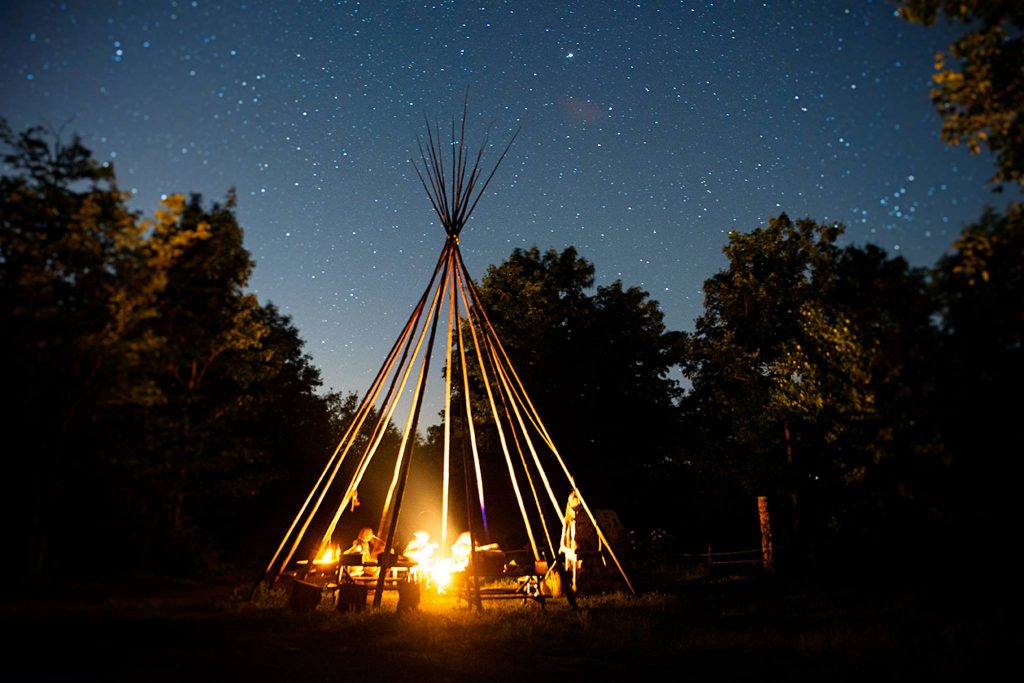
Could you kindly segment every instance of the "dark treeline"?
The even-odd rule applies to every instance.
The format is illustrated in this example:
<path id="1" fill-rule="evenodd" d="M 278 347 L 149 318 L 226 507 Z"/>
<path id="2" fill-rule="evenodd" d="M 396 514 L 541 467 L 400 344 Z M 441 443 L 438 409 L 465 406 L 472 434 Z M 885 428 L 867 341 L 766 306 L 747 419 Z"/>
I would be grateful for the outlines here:
<path id="1" fill-rule="evenodd" d="M 1019 425 L 1024 331 L 1024 206 L 1011 203 L 978 218 L 933 267 L 915 267 L 873 245 L 842 245 L 843 226 L 778 215 L 765 226 L 728 235 L 727 267 L 704 282 L 705 306 L 691 333 L 667 330 L 658 301 L 620 282 L 594 288 L 595 266 L 573 250 L 520 250 L 487 271 L 480 284 L 482 300 L 563 455 L 592 502 L 619 510 L 643 553 L 697 549 L 706 542 L 752 546 L 759 540 L 755 497 L 768 496 L 781 565 L 861 561 L 883 565 L 959 565 L 1007 539 L 1024 442 Z M 139 569 L 208 574 L 235 565 L 255 573 L 273 550 L 355 409 L 355 396 L 326 392 L 290 318 L 246 291 L 253 265 L 229 195 L 222 204 L 171 195 L 150 220 L 129 210 L 111 167 L 97 163 L 77 138 L 67 143 L 39 128 L 17 133 L 1 124 L 4 169 L 0 184 L 0 342 L 6 364 L 0 414 L 4 438 L 3 517 L 9 574 L 29 576 Z M 1021 17 L 1012 4 L 920 2 L 902 3 L 907 18 L 929 24 L 942 15 L 975 23 L 948 56 L 961 71 L 942 65 L 934 95 L 946 140 L 992 151 L 999 167 L 992 182 L 1017 194 L 1024 183 Z M 436 428 L 421 448 L 436 447 Z"/>
<path id="2" fill-rule="evenodd" d="M 637 288 L 624 289 L 619 282 L 588 295 L 594 268 L 572 250 L 519 250 L 483 278 L 481 296 L 540 412 L 589 499 L 617 510 L 637 536 L 636 551 L 698 550 L 708 542 L 734 548 L 755 547 L 760 539 L 756 497 L 768 496 L 779 562 L 795 564 L 865 561 L 902 564 L 951 562 L 1006 540 L 1023 443 L 1017 423 L 1024 313 L 1024 224 L 1019 206 L 1002 215 L 988 214 L 965 230 L 951 252 L 932 268 L 914 268 L 873 245 L 840 247 L 842 227 L 779 216 L 749 233 L 731 233 L 726 251 L 730 265 L 705 282 L 705 309 L 691 334 L 666 330 L 658 304 Z M 670 377 L 678 366 L 692 385 L 684 392 Z M 974 247 L 980 241 L 989 246 L 982 257 Z"/>
<path id="3" fill-rule="evenodd" d="M 287 509 L 268 507 L 268 499 L 292 502 L 334 442 L 345 402 L 339 395 L 318 393 L 320 374 L 304 353 L 297 329 L 271 304 L 261 304 L 246 288 L 253 264 L 233 212 L 234 198 L 208 206 L 198 197 L 169 196 L 151 221 L 129 211 L 111 168 L 97 163 L 77 139 L 66 144 L 35 128 L 16 135 L 4 123 L 0 128 L 5 171 L 0 183 L 0 316 L 3 322 L 2 357 L 6 359 L 0 416 L 4 438 L 4 537 L 12 558 L 6 570 L 37 575 L 72 570 L 76 575 L 125 567 L 154 567 L 174 571 L 210 571 L 262 532 L 280 533 Z"/>

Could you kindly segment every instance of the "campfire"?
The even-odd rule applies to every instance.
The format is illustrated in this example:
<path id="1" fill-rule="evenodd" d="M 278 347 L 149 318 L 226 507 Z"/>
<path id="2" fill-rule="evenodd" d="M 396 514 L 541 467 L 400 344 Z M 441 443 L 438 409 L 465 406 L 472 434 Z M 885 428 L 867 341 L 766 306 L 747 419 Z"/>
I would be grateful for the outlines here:
<path id="1" fill-rule="evenodd" d="M 415 564 L 409 570 L 414 579 L 442 594 L 451 585 L 455 575 L 465 572 L 469 564 L 472 543 L 469 532 L 462 532 L 450 548 L 448 557 L 438 556 L 436 552 L 441 544 L 432 540 L 427 531 L 419 530 L 414 533 L 413 538 L 407 545 L 403 553 L 404 558 Z M 499 545 L 494 543 L 476 547 L 477 552 L 500 552 Z"/>
<path id="2" fill-rule="evenodd" d="M 341 550 L 339 546 L 327 546 L 322 551 L 318 557 L 313 560 L 313 563 L 317 565 L 333 565 L 339 562 L 341 554 Z"/>

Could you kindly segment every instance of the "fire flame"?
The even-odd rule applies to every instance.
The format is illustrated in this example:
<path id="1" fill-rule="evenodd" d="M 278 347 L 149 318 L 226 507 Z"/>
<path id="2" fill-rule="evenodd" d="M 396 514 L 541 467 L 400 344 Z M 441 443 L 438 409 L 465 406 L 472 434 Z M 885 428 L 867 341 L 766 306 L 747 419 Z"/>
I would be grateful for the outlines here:
<path id="1" fill-rule="evenodd" d="M 438 557 L 434 555 L 440 544 L 431 540 L 428 532 L 420 530 L 414 533 L 414 537 L 405 548 L 403 555 L 416 564 L 409 570 L 416 579 L 425 581 L 428 586 L 432 587 L 439 593 L 443 593 L 451 585 L 454 575 L 465 571 L 469 562 L 471 539 L 469 532 L 462 532 L 450 549 L 450 557 Z"/>
<path id="2" fill-rule="evenodd" d="M 452 583 L 453 575 L 456 571 L 451 558 L 444 558 L 432 564 L 430 576 L 430 581 L 436 588 L 439 593 L 443 593 Z"/>
<path id="3" fill-rule="evenodd" d="M 317 558 L 313 560 L 314 564 L 332 564 L 338 562 L 340 559 L 340 547 L 332 547 L 328 546 L 323 549 L 321 553 Z"/>

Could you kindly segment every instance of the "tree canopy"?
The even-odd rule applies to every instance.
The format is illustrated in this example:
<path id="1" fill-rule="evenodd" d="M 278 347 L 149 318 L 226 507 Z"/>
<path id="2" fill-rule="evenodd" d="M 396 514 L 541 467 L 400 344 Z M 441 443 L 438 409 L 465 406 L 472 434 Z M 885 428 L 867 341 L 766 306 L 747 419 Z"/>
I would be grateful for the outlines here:
<path id="1" fill-rule="evenodd" d="M 1008 182 L 1024 188 L 1024 31 L 1024 6 L 1015 0 L 904 0 L 900 4 L 900 12 L 907 20 L 932 26 L 942 14 L 949 22 L 958 21 L 969 27 L 964 35 L 951 44 L 947 52 L 938 53 L 935 57 L 934 88 L 930 96 L 942 119 L 942 138 L 952 144 L 966 144 L 971 153 L 978 154 L 984 146 L 995 155 L 998 168 L 992 180 L 997 183 Z"/>
<path id="2" fill-rule="evenodd" d="M 309 467 L 308 452 L 328 449 L 335 429 L 329 411 L 335 399 L 318 393 L 321 381 L 292 323 L 271 304 L 261 304 L 245 289 L 253 266 L 233 211 L 234 199 L 207 207 L 199 196 L 169 195 L 150 220 L 129 210 L 111 166 L 97 163 L 77 137 L 67 142 L 39 127 L 16 134 L 0 122 L 4 172 L 0 180 L 0 315 L 6 332 L 0 341 L 8 369 L 0 419 L 7 439 L 4 520 L 16 550 L 38 574 L 73 557 L 78 567 L 159 565 L 165 569 L 187 569 L 214 562 L 251 530 L 237 528 L 241 510 L 257 515 L 271 484 L 308 473 L 291 469 L 293 462 Z"/>
<path id="3" fill-rule="evenodd" d="M 821 225 L 809 219 L 794 221 L 783 214 L 749 233 L 732 232 L 724 251 L 729 260 L 728 268 L 705 281 L 705 312 L 697 319 L 694 333 L 687 335 L 684 370 L 694 386 L 684 402 L 687 422 L 700 436 L 700 445 L 690 456 L 707 482 L 720 481 L 719 490 L 729 496 L 773 496 L 790 519 L 789 528 L 820 541 L 826 529 L 871 533 L 894 523 L 893 511 L 924 486 L 934 444 L 927 433 L 930 362 L 936 345 L 925 273 L 873 247 L 838 247 L 841 225 Z M 808 539 L 792 538 L 790 548 Z"/>
<path id="4" fill-rule="evenodd" d="M 1024 209 L 1016 192 L 1002 214 L 989 208 L 976 222 L 965 227 L 949 253 L 941 257 L 934 270 L 936 314 L 941 326 L 943 342 L 940 415 L 956 486 L 950 487 L 949 506 L 957 510 L 953 520 L 964 536 L 1000 542 L 1006 536 L 1012 514 L 1013 487 L 1022 469 L 1015 454 L 1021 451 L 1020 431 L 1015 429 L 1016 405 L 1006 397 L 1015 395 L 1024 380 L 1024 300 L 1021 296 L 1021 265 L 1024 261 Z M 955 2 L 951 0 L 904 0 L 899 6 L 905 19 L 931 26 L 942 16 L 949 22 L 962 24 L 964 32 L 945 53 L 937 55 L 932 98 L 943 120 L 942 137 L 952 144 L 966 143 L 973 154 L 985 147 L 993 154 L 997 170 L 992 181 L 1024 189 L 1024 6 L 1011 0 Z"/>
<path id="5" fill-rule="evenodd" d="M 507 260 L 488 269 L 479 288 L 482 304 L 563 456 L 591 499 L 641 519 L 656 514 L 657 496 L 644 496 L 643 492 L 665 480 L 662 470 L 676 461 L 679 387 L 673 372 L 678 360 L 677 334 L 666 329 L 659 304 L 639 287 L 626 287 L 619 281 L 594 288 L 594 266 L 570 247 L 560 252 L 551 248 L 543 253 L 535 246 L 529 249 L 516 249 Z"/>

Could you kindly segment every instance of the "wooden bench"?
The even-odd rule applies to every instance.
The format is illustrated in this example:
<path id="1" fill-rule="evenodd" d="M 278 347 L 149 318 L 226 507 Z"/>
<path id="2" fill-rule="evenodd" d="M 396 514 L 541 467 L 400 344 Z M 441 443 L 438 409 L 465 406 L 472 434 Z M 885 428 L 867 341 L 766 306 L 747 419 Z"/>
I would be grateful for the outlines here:
<path id="1" fill-rule="evenodd" d="M 532 572 L 517 575 L 513 577 L 505 576 L 485 576 L 477 577 L 478 581 L 485 582 L 491 580 L 515 578 L 517 586 L 484 586 L 479 588 L 479 600 L 521 600 L 524 605 L 531 601 L 537 603 L 543 608 L 547 600 L 553 596 L 544 593 L 544 580 L 548 571 L 547 562 L 535 562 Z M 457 600 L 465 600 L 468 604 L 472 604 L 472 592 L 469 585 L 472 576 L 464 575 L 459 583 L 459 588 L 457 594 Z"/>

